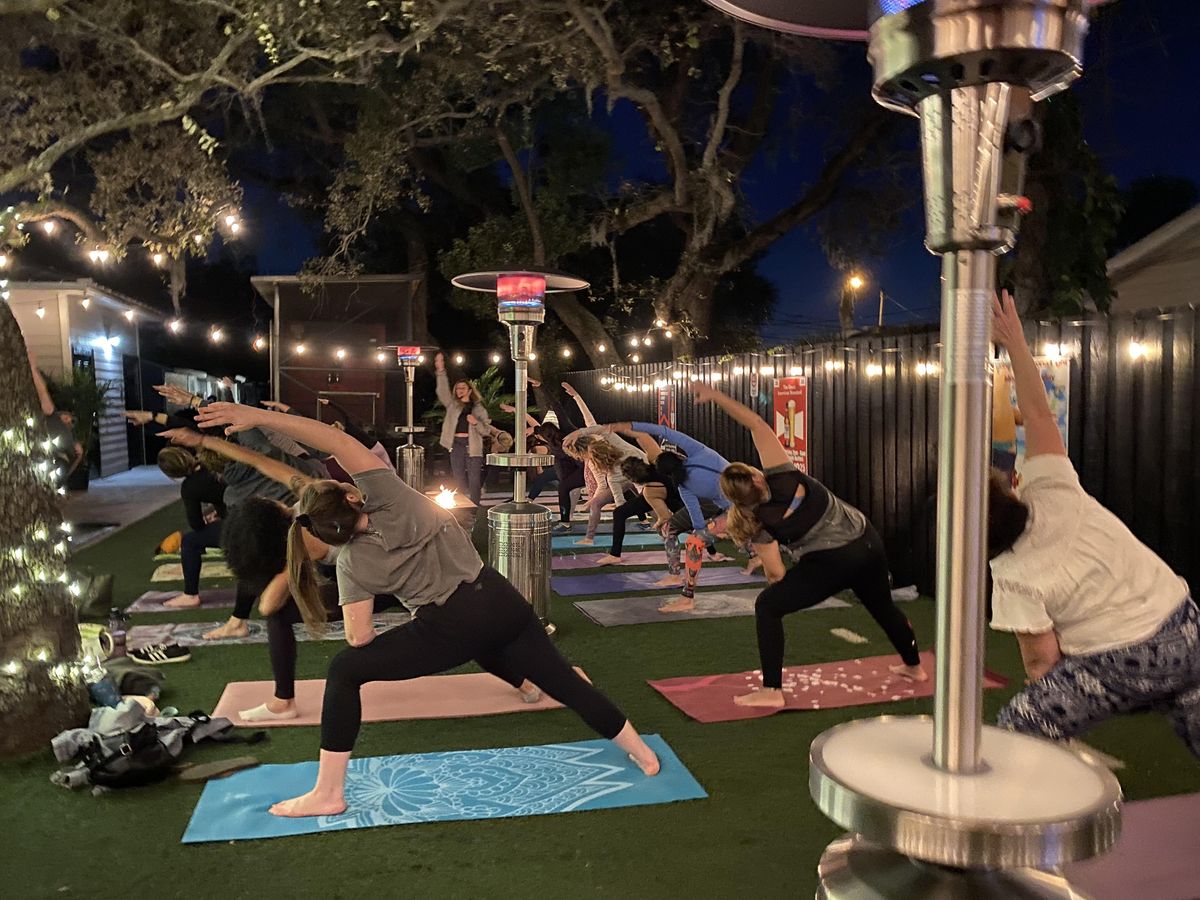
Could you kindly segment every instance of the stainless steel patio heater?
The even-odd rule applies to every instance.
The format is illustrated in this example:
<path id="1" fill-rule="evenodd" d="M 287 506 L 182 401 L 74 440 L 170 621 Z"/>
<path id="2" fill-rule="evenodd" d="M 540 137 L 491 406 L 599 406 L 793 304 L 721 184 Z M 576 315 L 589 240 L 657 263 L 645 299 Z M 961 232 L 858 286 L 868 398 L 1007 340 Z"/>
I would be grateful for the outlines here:
<path id="1" fill-rule="evenodd" d="M 537 326 L 544 322 L 546 293 L 584 290 L 589 286 L 586 281 L 562 275 L 533 272 L 481 272 L 456 276 L 451 282 L 460 289 L 496 293 L 498 318 L 509 328 L 511 354 L 515 370 L 515 414 L 514 445 L 512 454 L 488 454 L 487 464 L 514 468 L 514 496 L 512 501 L 492 508 L 488 513 L 488 563 L 508 578 L 531 604 L 547 632 L 553 635 L 555 627 L 550 620 L 552 542 L 551 538 L 552 518 L 550 509 L 528 500 L 525 469 L 546 462 L 545 457 L 527 452 L 525 428 L 528 388 L 528 364 L 534 353 Z"/>
<path id="2" fill-rule="evenodd" d="M 877 102 L 920 119 L 928 248 L 942 256 L 941 389 L 938 490 L 936 688 L 933 718 L 889 716 L 848 722 L 819 735 L 810 748 L 810 791 L 821 811 L 852 834 L 828 846 L 819 866 L 818 898 L 962 898 L 1078 897 L 1058 872 L 1060 865 L 1107 851 L 1120 831 L 1120 788 L 1114 776 L 1053 742 L 983 726 L 981 716 L 991 383 L 990 332 L 996 256 L 1012 248 L 1018 216 L 1023 159 L 1036 133 L 1027 115 L 1030 104 L 1065 88 L 1079 75 L 1087 20 L 1086 0 L 884 0 L 872 3 L 835 0 L 707 0 L 727 13 L 762 26 L 813 37 L 868 40 Z"/>
<path id="3" fill-rule="evenodd" d="M 395 453 L 395 465 L 400 478 L 417 491 L 423 492 L 425 481 L 425 449 L 414 442 L 414 436 L 425 431 L 424 427 L 414 425 L 414 385 L 417 366 L 425 359 L 419 346 L 396 346 L 397 361 L 404 372 L 406 387 L 406 426 L 396 428 L 398 432 L 407 436 L 407 442 L 397 447 Z"/>

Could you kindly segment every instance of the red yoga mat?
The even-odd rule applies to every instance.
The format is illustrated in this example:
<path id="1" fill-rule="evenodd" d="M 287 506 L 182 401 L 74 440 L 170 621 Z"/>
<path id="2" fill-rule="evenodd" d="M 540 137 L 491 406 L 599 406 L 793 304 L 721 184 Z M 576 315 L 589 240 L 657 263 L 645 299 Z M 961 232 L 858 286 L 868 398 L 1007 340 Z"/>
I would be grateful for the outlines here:
<path id="1" fill-rule="evenodd" d="M 363 722 L 369 722 L 466 717 L 557 709 L 562 705 L 545 695 L 536 703 L 526 703 L 510 685 L 487 673 L 429 676 L 404 681 L 367 683 L 361 690 Z M 325 680 L 302 680 L 295 683 L 296 702 L 300 715 L 296 719 L 244 722 L 237 713 L 260 705 L 274 697 L 274 682 L 231 682 L 227 686 L 211 716 L 229 718 L 234 725 L 253 728 L 276 726 L 319 725 Z"/>
<path id="2" fill-rule="evenodd" d="M 867 705 L 932 696 L 934 691 L 933 653 L 921 653 L 922 662 L 930 677 L 926 682 L 913 682 L 891 673 L 888 668 L 901 662 L 895 654 L 783 668 L 785 706 L 777 709 L 741 707 L 733 703 L 735 697 L 761 687 L 761 677 L 758 671 L 704 676 L 690 676 L 648 681 L 650 685 L 689 717 L 703 723 L 725 722 L 765 717 L 782 711 L 825 709 Z M 984 688 L 1004 687 L 1009 681 L 1002 676 L 985 671 Z"/>

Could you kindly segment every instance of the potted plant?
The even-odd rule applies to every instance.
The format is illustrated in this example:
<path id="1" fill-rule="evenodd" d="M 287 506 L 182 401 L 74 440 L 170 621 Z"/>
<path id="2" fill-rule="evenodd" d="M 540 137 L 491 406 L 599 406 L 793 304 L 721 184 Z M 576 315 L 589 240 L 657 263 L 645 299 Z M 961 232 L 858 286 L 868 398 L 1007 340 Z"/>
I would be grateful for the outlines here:
<path id="1" fill-rule="evenodd" d="M 98 433 L 98 416 L 107 406 L 116 391 L 116 383 L 109 381 L 97 381 L 92 369 L 73 366 L 70 371 L 61 378 L 46 376 L 47 385 L 57 409 L 72 413 L 75 418 L 74 429 L 75 437 L 83 449 L 83 457 L 79 464 L 68 477 L 66 486 L 70 490 L 87 490 L 90 471 Z"/>

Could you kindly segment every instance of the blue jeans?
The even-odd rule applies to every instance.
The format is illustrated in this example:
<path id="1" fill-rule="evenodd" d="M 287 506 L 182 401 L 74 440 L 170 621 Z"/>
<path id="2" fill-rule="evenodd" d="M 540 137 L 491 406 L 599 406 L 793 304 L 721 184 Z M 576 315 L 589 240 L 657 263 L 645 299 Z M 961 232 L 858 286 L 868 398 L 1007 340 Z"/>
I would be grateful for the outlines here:
<path id="1" fill-rule="evenodd" d="M 1156 634 L 1138 643 L 1093 654 L 1064 657 L 1050 672 L 1015 696 L 999 713 L 998 725 L 1015 731 L 1063 740 L 1075 737 L 1115 715 L 1151 710 L 1166 714 L 1193 754 L 1200 759 L 1200 613 L 1190 597 L 1166 620 Z"/>
<path id="2" fill-rule="evenodd" d="M 468 439 L 455 437 L 451 451 L 451 468 L 458 490 L 467 492 L 470 500 L 478 505 L 481 499 L 483 466 L 484 460 L 482 456 L 469 456 Z"/>

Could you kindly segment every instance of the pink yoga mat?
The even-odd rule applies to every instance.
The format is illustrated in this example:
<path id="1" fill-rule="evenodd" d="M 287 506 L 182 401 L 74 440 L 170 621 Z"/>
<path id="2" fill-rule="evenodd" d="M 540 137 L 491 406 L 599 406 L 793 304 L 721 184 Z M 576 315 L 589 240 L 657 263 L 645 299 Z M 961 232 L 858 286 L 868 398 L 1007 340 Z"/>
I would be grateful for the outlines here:
<path id="1" fill-rule="evenodd" d="M 545 695 L 536 703 L 525 703 L 510 685 L 487 673 L 428 676 L 406 681 L 367 683 L 361 690 L 363 721 L 369 722 L 467 717 L 558 709 L 562 705 Z M 278 725 L 319 725 L 325 682 L 321 680 L 296 681 L 296 698 L 300 716 L 295 719 L 277 721 L 243 722 L 238 715 L 238 711 L 253 708 L 271 699 L 274 693 L 274 682 L 232 682 L 227 685 L 212 715 L 229 718 L 234 725 L 257 728 Z"/>
<path id="2" fill-rule="evenodd" d="M 1181 900 L 1200 897 L 1200 863 L 1197 858 L 1200 847 L 1200 792 L 1128 803 L 1122 808 L 1122 833 L 1112 851 L 1094 859 L 1070 864 L 1064 869 L 1072 885 L 1098 900 Z"/>
<path id="3" fill-rule="evenodd" d="M 595 568 L 599 560 L 606 555 L 606 551 L 598 552 L 582 552 L 588 548 L 584 547 L 579 553 L 570 555 L 564 554 L 553 557 L 552 568 L 558 570 Z M 636 566 L 665 565 L 666 556 L 661 548 L 656 550 L 624 552 L 620 562 L 613 566 Z"/>
<path id="4" fill-rule="evenodd" d="M 650 685 L 689 717 L 703 723 L 723 722 L 765 717 L 782 711 L 824 709 L 866 705 L 933 696 L 933 653 L 920 654 L 930 680 L 916 683 L 892 674 L 888 668 L 901 662 L 896 654 L 789 667 L 782 670 L 786 705 L 780 709 L 740 707 L 733 698 L 762 686 L 758 671 L 704 676 L 691 676 L 649 681 Z M 985 671 L 985 688 L 1004 687 L 1008 679 Z"/>

